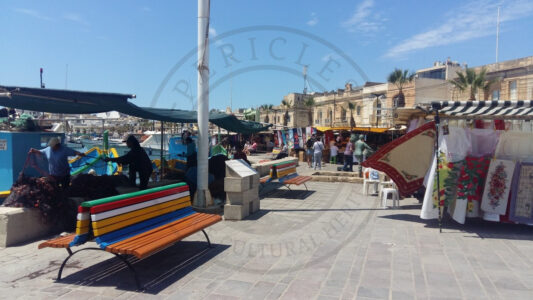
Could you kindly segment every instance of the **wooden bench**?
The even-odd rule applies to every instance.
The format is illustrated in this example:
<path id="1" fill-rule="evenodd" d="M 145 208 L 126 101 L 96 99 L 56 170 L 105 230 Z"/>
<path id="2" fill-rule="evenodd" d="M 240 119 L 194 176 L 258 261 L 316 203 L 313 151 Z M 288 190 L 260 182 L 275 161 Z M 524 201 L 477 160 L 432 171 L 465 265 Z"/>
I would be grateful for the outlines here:
<path id="1" fill-rule="evenodd" d="M 310 176 L 301 176 L 296 173 L 296 168 L 297 162 L 283 162 L 278 164 L 274 164 L 271 168 L 270 175 L 271 179 L 277 178 L 279 182 L 283 184 L 290 190 L 290 185 L 299 185 L 303 184 L 307 190 L 306 182 L 311 180 L 313 178 Z"/>
<path id="2" fill-rule="evenodd" d="M 184 183 L 170 185 L 82 203 L 78 211 L 76 233 L 44 242 L 39 245 L 39 250 L 46 247 L 59 248 L 66 248 L 69 255 L 63 262 L 58 272 L 57 281 L 61 280 L 62 271 L 69 259 L 78 252 L 85 250 L 101 250 L 109 252 L 121 259 L 132 272 L 138 288 L 141 289 L 141 285 L 134 268 L 127 260 L 127 256 L 134 256 L 140 259 L 148 257 L 197 232 L 202 231 L 206 238 L 209 248 L 211 243 L 204 229 L 222 220 L 220 216 L 196 212 L 192 210 L 188 186 Z M 88 247 L 73 252 L 70 248 L 82 244 L 93 239 L 99 247 Z"/>

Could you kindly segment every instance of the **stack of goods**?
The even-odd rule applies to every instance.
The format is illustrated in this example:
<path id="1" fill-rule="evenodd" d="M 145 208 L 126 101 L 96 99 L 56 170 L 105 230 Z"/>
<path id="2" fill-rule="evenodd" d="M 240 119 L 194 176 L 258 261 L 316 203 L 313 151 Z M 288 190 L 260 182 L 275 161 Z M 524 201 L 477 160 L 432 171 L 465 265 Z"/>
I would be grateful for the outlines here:
<path id="1" fill-rule="evenodd" d="M 468 129 L 456 127 L 449 127 L 446 135 L 440 136 L 438 154 L 439 159 L 434 161 L 431 169 L 427 176 L 426 192 L 421 214 L 422 219 L 433 219 L 438 217 L 438 207 L 448 212 L 453 220 L 464 225 L 466 218 L 482 218 L 487 221 L 510 222 L 533 224 L 533 191 L 533 133 L 524 132 L 502 131 L 490 129 Z M 439 189 L 437 189 L 437 181 L 436 170 L 439 170 Z"/>

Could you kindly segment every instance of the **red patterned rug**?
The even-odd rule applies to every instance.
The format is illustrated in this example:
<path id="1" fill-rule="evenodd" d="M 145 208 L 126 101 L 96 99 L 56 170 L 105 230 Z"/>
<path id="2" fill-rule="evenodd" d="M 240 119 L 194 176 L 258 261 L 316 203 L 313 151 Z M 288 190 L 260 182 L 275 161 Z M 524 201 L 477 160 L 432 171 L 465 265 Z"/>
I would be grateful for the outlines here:
<path id="1" fill-rule="evenodd" d="M 436 133 L 435 122 L 430 122 L 387 144 L 374 154 L 361 165 L 375 169 L 386 173 L 394 182 L 397 186 L 401 196 L 408 196 L 417 190 L 422 186 L 424 178 L 431 165 Z"/>

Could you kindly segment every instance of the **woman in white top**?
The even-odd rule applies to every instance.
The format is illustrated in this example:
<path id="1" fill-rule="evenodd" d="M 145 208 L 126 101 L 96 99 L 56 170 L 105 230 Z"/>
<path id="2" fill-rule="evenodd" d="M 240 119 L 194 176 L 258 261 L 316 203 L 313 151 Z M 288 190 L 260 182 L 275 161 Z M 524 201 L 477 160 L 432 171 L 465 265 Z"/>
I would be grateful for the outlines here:
<path id="1" fill-rule="evenodd" d="M 321 170 L 322 151 L 324 150 L 324 146 L 322 142 L 318 139 L 317 140 L 313 145 L 314 157 L 314 170 L 318 169 Z"/>

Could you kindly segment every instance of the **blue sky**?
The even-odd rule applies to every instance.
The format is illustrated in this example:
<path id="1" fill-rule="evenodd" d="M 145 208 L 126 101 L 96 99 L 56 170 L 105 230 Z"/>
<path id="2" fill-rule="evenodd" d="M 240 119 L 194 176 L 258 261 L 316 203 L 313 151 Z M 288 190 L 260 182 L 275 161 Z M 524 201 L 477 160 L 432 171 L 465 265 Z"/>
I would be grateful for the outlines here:
<path id="1" fill-rule="evenodd" d="M 348 1 L 280 1 L 211 0 L 211 89 L 210 106 L 214 108 L 257 106 L 266 103 L 279 104 L 283 96 L 290 92 L 301 92 L 303 88 L 302 65 L 309 65 L 310 92 L 342 88 L 348 80 L 358 85 L 368 81 L 384 81 L 388 73 L 396 67 L 414 70 L 431 66 L 434 61 L 448 58 L 474 66 L 495 62 L 496 7 L 501 6 L 500 61 L 533 55 L 533 1 L 518 0 L 434 1 L 380 1 L 376 0 Z M 0 75 L 0 84 L 37 87 L 39 83 L 39 68 L 44 67 L 44 81 L 47 88 L 129 93 L 138 95 L 134 102 L 142 106 L 172 107 L 186 109 L 194 108 L 196 90 L 195 51 L 197 32 L 197 1 L 20 1 L 2 1 Z"/>

